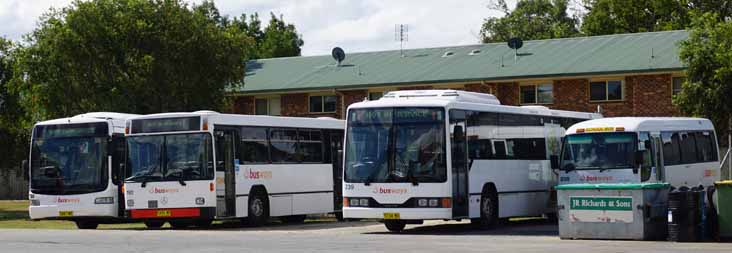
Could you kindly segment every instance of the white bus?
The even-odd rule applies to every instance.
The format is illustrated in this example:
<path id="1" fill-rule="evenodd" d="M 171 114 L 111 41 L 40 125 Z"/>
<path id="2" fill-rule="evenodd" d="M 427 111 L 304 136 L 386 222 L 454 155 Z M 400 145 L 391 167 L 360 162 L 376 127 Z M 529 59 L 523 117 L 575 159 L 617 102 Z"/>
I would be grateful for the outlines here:
<path id="1" fill-rule="evenodd" d="M 434 219 L 456 220 L 469 219 L 478 225 L 490 226 L 500 218 L 541 215 L 555 212 L 550 191 L 556 183 L 556 176 L 550 168 L 549 155 L 560 153 L 561 138 L 568 127 L 577 122 L 601 117 L 597 114 L 554 110 L 539 106 L 503 106 L 493 95 L 450 90 L 392 91 L 379 100 L 356 103 L 349 106 L 344 156 L 344 204 L 343 213 L 345 218 L 362 218 L 383 219 L 387 229 L 391 231 L 400 231 L 408 224 L 420 224 L 423 220 Z"/>
<path id="2" fill-rule="evenodd" d="M 124 128 L 126 119 L 136 115 L 116 113 L 99 112 L 40 122 L 33 127 L 31 139 L 30 162 L 24 161 L 23 168 L 29 171 L 29 215 L 31 219 L 57 219 L 74 221 L 79 229 L 95 229 L 99 223 L 111 223 L 120 221 L 124 214 L 124 208 L 119 187 L 123 180 L 121 165 L 124 161 L 125 153 Z"/>
<path id="3" fill-rule="evenodd" d="M 676 187 L 710 186 L 720 178 L 716 133 L 710 120 L 699 118 L 664 118 L 642 117 L 620 117 L 599 119 L 578 123 L 567 130 L 561 157 L 552 157 L 553 166 L 560 172 L 560 184 L 589 183 L 620 183 L 667 182 Z"/>
<path id="4" fill-rule="evenodd" d="M 191 226 L 207 226 L 215 219 L 241 219 L 253 225 L 262 225 L 270 217 L 278 217 L 287 222 L 302 222 L 307 214 L 330 213 L 339 212 L 342 201 L 340 191 L 341 174 L 337 156 L 342 144 L 344 121 L 330 118 L 303 118 L 223 114 L 207 111 L 190 113 L 168 113 L 140 116 L 129 120 L 127 138 L 128 156 L 126 169 L 129 176 L 125 181 L 126 209 L 132 219 L 143 220 L 149 228 L 159 228 L 167 221 L 175 228 Z"/>

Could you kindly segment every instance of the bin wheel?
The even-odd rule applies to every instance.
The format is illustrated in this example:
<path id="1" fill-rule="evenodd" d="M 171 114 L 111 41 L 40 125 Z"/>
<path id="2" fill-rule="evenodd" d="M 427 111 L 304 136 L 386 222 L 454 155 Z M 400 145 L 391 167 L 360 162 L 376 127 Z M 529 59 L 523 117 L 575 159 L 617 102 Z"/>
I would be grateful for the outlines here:
<path id="1" fill-rule="evenodd" d="M 399 232 L 403 231 L 406 225 L 407 224 L 403 221 L 395 220 L 391 221 L 385 221 L 384 223 L 386 228 L 391 232 Z"/>
<path id="2" fill-rule="evenodd" d="M 481 193 L 480 210 L 480 218 L 475 219 L 471 219 L 471 223 L 478 228 L 485 229 L 489 229 L 494 227 L 498 222 L 498 201 L 497 194 L 491 189 L 486 189 Z"/>
<path id="3" fill-rule="evenodd" d="M 87 221 L 75 221 L 75 223 L 78 229 L 97 229 L 97 228 L 99 224 L 95 222 Z"/>

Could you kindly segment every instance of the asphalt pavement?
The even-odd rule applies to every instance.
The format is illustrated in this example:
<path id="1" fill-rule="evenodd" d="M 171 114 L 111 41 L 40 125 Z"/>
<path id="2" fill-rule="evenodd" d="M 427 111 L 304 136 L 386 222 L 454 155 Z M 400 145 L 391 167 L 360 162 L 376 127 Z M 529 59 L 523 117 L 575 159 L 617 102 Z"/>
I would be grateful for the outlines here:
<path id="1" fill-rule="evenodd" d="M 273 224 L 263 227 L 241 227 L 234 225 L 218 225 L 209 229 L 163 230 L 42 230 L 0 230 L 0 252 L 72 252 L 76 253 L 97 252 L 103 253 L 120 252 L 325 252 L 540 252 L 584 253 L 621 252 L 732 252 L 732 243 L 684 243 L 629 241 L 579 240 L 562 240 L 558 238 L 556 225 L 541 221 L 512 222 L 492 230 L 475 230 L 467 222 L 451 222 L 433 221 L 420 225 L 409 225 L 404 232 L 396 234 L 387 232 L 382 224 L 375 222 L 312 222 L 294 225 Z"/>

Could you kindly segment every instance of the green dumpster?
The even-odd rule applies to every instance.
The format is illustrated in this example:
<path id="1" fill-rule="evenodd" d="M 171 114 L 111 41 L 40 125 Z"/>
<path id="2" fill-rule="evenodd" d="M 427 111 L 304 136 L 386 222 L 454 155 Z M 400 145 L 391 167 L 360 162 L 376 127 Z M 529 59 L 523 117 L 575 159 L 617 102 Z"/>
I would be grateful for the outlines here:
<path id="1" fill-rule="evenodd" d="M 720 237 L 726 239 L 732 239 L 732 180 L 728 180 L 724 181 L 714 182 L 717 190 L 717 200 L 716 202 L 718 214 L 719 232 Z"/>
<path id="2" fill-rule="evenodd" d="M 668 195 L 670 187 L 669 183 L 625 183 L 621 184 L 570 184 L 557 186 L 559 229 L 560 239 L 618 239 L 641 240 L 656 240 L 665 239 L 667 230 L 666 221 L 667 215 Z"/>

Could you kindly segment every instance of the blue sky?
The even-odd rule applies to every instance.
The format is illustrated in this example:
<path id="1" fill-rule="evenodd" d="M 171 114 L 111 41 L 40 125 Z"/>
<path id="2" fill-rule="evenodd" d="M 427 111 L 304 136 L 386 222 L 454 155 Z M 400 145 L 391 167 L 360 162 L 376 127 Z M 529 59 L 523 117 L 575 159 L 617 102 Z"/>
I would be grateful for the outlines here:
<path id="1" fill-rule="evenodd" d="M 356 52 L 398 49 L 400 44 L 394 41 L 394 24 L 409 24 L 409 39 L 406 48 L 416 48 L 461 45 L 478 43 L 480 27 L 484 18 L 502 14 L 487 8 L 492 0 L 462 0 L 456 1 L 434 0 L 258 0 L 215 0 L 215 4 L 224 15 L 238 16 L 242 13 L 258 12 L 264 23 L 269 19 L 269 11 L 278 15 L 282 14 L 286 22 L 294 23 L 304 40 L 303 55 L 312 55 L 329 54 L 333 47 L 340 46 L 347 52 Z M 19 40 L 34 29 L 38 18 L 51 7 L 60 8 L 68 5 L 72 0 L 0 0 L 0 36 L 15 40 Z M 202 0 L 186 0 L 192 3 L 198 3 Z M 513 7 L 515 1 L 509 0 L 509 7 Z"/>

